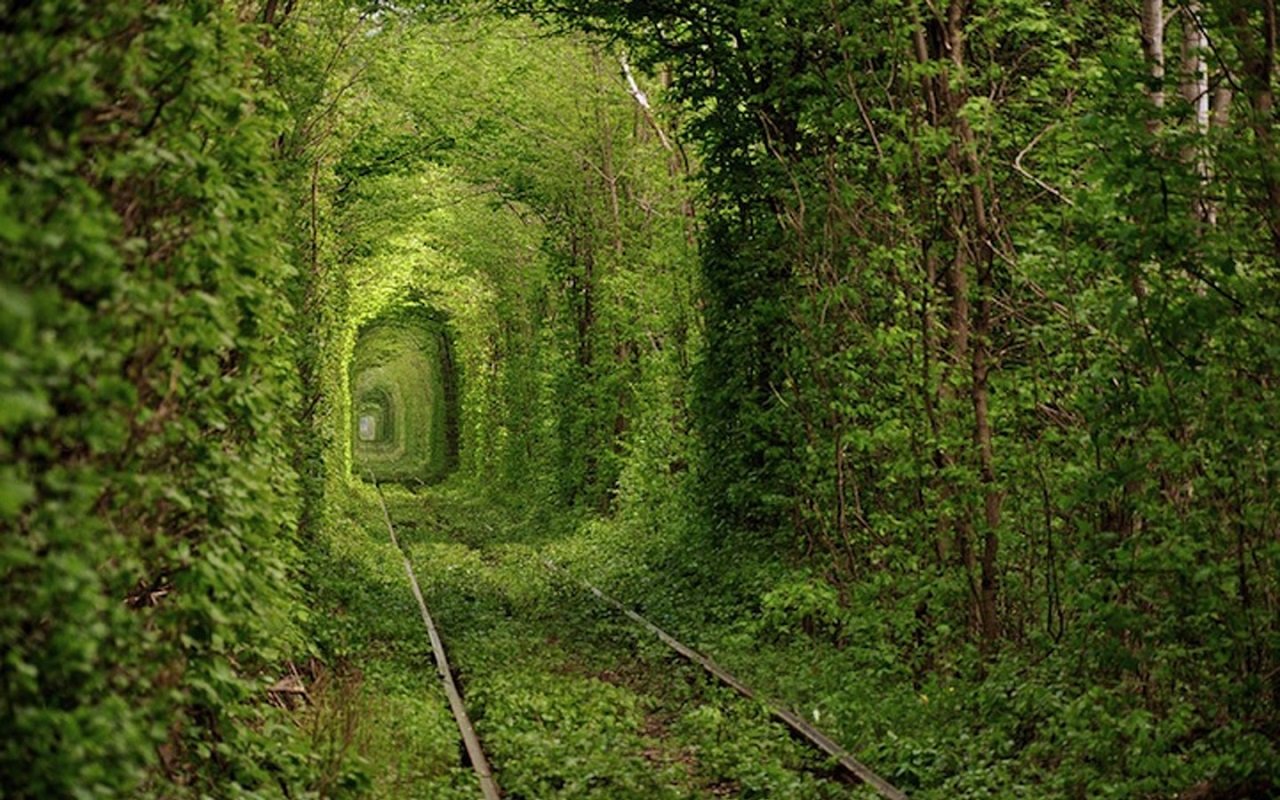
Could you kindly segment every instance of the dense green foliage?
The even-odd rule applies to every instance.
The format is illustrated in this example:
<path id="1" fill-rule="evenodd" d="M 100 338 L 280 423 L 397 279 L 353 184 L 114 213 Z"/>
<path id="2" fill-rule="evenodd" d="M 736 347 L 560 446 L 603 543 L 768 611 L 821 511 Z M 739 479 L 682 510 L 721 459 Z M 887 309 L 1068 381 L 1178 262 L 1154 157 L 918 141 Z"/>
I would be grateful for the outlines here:
<path id="1" fill-rule="evenodd" d="M 297 503 L 289 464 L 290 404 L 295 393 L 287 305 L 279 299 L 291 271 L 282 251 L 272 144 L 279 128 L 253 68 L 259 30 L 219 2 L 4 3 L 0 10 L 4 62 L 0 76 L 0 244 L 5 352 L 0 381 L 4 468 L 0 484 L 0 742 L 0 782 L 11 797 L 167 795 L 179 785 L 194 793 L 263 786 L 299 772 L 286 737 L 266 745 L 280 721 L 247 701 L 255 678 L 292 636 L 285 560 L 292 546 Z"/>
<path id="2" fill-rule="evenodd" d="M 425 483 L 440 480 L 457 464 L 458 450 L 457 376 L 453 367 L 452 346 L 445 327 L 427 311 L 407 305 L 398 308 L 394 314 L 371 321 L 359 332 L 352 355 L 349 376 L 356 433 L 353 443 L 353 469 L 358 475 L 384 480 Z"/>
<path id="3" fill-rule="evenodd" d="M 1014 679 L 1049 694 L 1022 716 L 1012 751 L 1041 759 L 1046 793 L 1129 796 L 1203 786 L 1206 791 L 1267 792 L 1276 787 L 1280 572 L 1275 464 L 1277 216 L 1274 5 L 1229 2 L 1116 4 L 878 0 L 837 5 L 800 2 L 613 3 L 589 1 L 532 5 L 566 24 L 619 37 L 674 73 L 673 87 L 697 119 L 689 128 L 702 147 L 708 203 L 703 251 L 708 330 L 698 407 L 716 541 L 731 552 L 795 541 L 819 582 L 766 592 L 762 607 L 788 606 L 809 620 L 874 619 L 903 679 L 919 684 L 990 674 L 977 702 L 1000 698 Z"/>
<path id="4" fill-rule="evenodd" d="M 480 730 L 513 797 L 825 797 L 837 793 L 777 730 L 672 664 L 537 567 L 545 552 L 595 578 L 795 707 L 917 797 L 1267 797 L 1280 788 L 1280 524 L 1276 373 L 1280 366 L 1280 146 L 1276 140 L 1277 22 L 1274 4 L 1227 0 L 1081 1 L 513 0 L 503 9 L 374 0 L 0 1 L 0 335 L 0 650 L 0 796 L 472 796 L 398 559 L 413 558 L 445 623 Z M 391 546 L 367 473 L 386 479 L 406 549 Z"/>

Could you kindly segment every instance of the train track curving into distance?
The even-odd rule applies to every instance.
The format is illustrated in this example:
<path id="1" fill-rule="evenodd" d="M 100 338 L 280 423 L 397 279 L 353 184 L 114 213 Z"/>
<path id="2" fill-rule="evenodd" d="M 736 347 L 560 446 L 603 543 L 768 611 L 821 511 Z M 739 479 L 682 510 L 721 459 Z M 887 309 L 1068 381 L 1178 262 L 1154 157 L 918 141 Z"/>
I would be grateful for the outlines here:
<path id="1" fill-rule="evenodd" d="M 549 559 L 543 559 L 543 566 L 580 587 L 603 604 L 620 613 L 650 633 L 685 660 L 698 666 L 745 698 L 762 704 L 776 720 L 786 726 L 791 734 L 829 757 L 848 775 L 871 788 L 886 800 L 908 800 L 908 796 L 857 759 L 847 750 L 785 705 L 754 690 L 706 655 L 685 644 L 625 604 Z M 434 660 L 471 766 L 476 775 L 484 800 L 496 800 L 503 797 L 468 713 L 447 657 L 442 638 L 426 603 L 407 552 L 399 542 L 380 486 L 371 475 L 368 479 L 374 485 L 391 541 L 402 557 L 412 593 L 417 603 L 429 637 Z"/>

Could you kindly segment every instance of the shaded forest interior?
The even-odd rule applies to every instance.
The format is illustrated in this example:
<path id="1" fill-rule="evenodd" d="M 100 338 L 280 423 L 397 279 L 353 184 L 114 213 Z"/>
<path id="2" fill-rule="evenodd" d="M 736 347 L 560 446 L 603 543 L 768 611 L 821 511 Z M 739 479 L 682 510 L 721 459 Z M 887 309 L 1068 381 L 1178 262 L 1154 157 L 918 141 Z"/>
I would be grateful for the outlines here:
<path id="1" fill-rule="evenodd" d="M 1263 798 L 1280 796 L 1280 160 L 1276 6 L 1273 0 L 652 0 L 499 0 L 494 4 L 336 0 L 0 0 L 0 653 L 0 797 L 473 797 L 398 559 L 414 558 L 456 657 L 467 698 L 507 796 L 532 798 L 862 797 L 750 711 L 723 711 L 724 697 L 540 571 L 550 554 L 801 712 L 914 798 Z M 370 479 L 383 480 L 404 553 L 390 544 Z"/>

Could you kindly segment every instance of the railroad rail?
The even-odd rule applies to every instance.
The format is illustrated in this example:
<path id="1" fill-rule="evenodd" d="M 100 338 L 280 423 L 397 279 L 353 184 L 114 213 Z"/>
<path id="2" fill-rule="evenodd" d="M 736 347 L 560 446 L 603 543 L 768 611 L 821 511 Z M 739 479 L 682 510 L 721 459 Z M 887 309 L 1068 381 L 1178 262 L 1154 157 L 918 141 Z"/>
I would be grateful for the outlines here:
<path id="1" fill-rule="evenodd" d="M 701 667 L 715 678 L 749 700 L 760 703 L 794 735 L 821 751 L 857 780 L 870 787 L 886 800 L 908 800 L 908 796 L 854 757 L 851 753 L 788 707 L 754 690 L 706 655 L 685 644 L 625 604 L 551 560 L 545 558 L 541 561 L 547 569 L 579 585 L 604 604 L 619 612 L 655 636 L 684 659 Z M 500 800 L 501 794 L 459 691 L 438 630 L 430 613 L 407 553 L 399 543 L 381 487 L 371 474 L 367 480 L 374 485 L 392 544 L 401 555 L 410 586 L 429 636 L 435 663 L 471 765 L 476 774 L 484 800 Z"/>
<path id="2" fill-rule="evenodd" d="M 602 602 L 618 611 L 647 630 L 685 659 L 700 666 L 710 674 L 748 699 L 762 703 L 774 717 L 783 723 L 796 735 L 834 759 L 847 772 L 876 791 L 887 800 L 908 800 L 907 795 L 874 772 L 828 736 L 804 720 L 800 715 L 771 698 L 759 694 L 707 656 L 684 644 L 641 615 L 587 581 L 577 576 L 548 559 L 543 559 L 544 565 L 550 570 L 564 576 L 583 587 Z"/>
<path id="3" fill-rule="evenodd" d="M 371 474 L 368 479 L 374 485 L 393 546 L 401 554 L 412 592 L 420 610 L 423 621 L 428 633 L 437 671 L 442 681 L 452 713 L 458 728 L 469 760 L 478 779 L 482 795 L 487 800 L 499 800 L 502 796 L 473 725 L 466 711 L 461 694 L 456 684 L 440 635 L 426 604 L 407 552 L 399 544 L 381 487 Z"/>

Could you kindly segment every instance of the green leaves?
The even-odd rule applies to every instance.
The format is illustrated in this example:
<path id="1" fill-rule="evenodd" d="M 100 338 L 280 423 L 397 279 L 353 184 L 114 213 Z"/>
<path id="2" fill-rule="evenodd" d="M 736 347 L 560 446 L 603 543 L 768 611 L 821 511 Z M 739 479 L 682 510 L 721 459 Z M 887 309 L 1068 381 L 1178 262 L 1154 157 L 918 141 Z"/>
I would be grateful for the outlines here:
<path id="1" fill-rule="evenodd" d="M 6 531 L 0 549 L 0 644 L 6 653 L 0 770 L 15 797 L 171 794 L 176 784 L 222 796 L 255 790 L 234 764 L 264 759 L 255 726 L 268 715 L 248 707 L 259 642 L 285 634 L 290 592 L 278 577 L 294 522 L 293 489 L 284 428 L 254 408 L 288 409 L 292 401 L 292 355 L 282 334 L 292 311 L 277 296 L 289 271 L 277 240 L 281 207 L 272 183 L 275 122 L 249 105 L 265 95 L 252 59 L 260 40 L 228 10 L 197 2 L 161 5 L 127 2 L 105 6 L 61 2 L 17 11 L 6 31 L 5 102 L 0 137 L 0 256 L 7 265 L 0 328 L 6 347 L 0 365 L 0 459 L 0 514 Z"/>

